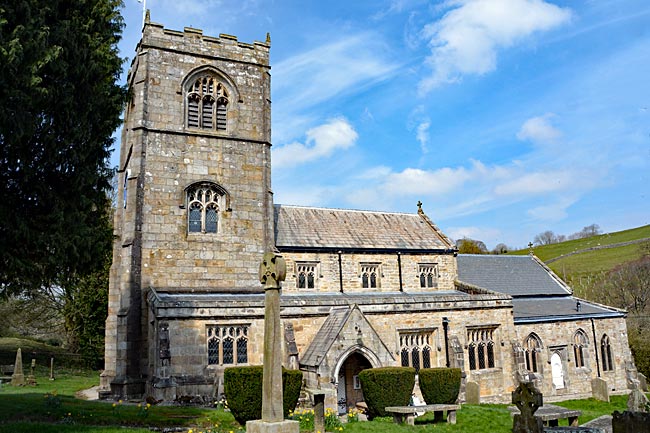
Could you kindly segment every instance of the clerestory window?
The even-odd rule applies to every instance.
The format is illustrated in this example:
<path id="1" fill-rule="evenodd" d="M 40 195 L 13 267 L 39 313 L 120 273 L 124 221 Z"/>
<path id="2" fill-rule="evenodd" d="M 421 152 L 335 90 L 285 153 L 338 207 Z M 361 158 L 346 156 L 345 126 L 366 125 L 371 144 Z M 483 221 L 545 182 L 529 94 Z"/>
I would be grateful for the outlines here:
<path id="1" fill-rule="evenodd" d="M 223 195 L 215 185 L 207 183 L 202 183 L 190 187 L 187 191 L 187 207 L 188 229 L 188 233 L 217 233 L 219 225 L 219 214 L 222 207 Z"/>
<path id="2" fill-rule="evenodd" d="M 296 287 L 300 289 L 313 289 L 316 287 L 317 275 L 317 270 L 318 264 L 313 262 L 296 262 Z"/>
<path id="3" fill-rule="evenodd" d="M 226 87 L 213 76 L 209 75 L 204 75 L 197 78 L 190 87 L 187 93 L 187 114 L 186 119 L 187 127 L 207 130 L 226 131 L 227 127 L 229 96 Z"/>
<path id="4" fill-rule="evenodd" d="M 239 365 L 248 363 L 248 325 L 242 325 L 232 326 L 228 325 L 212 325 L 207 327 L 206 333 L 207 339 L 208 365 Z"/>
<path id="5" fill-rule="evenodd" d="M 361 263 L 361 271 L 360 275 L 361 279 L 361 284 L 363 288 L 376 288 L 380 287 L 380 265 L 371 263 Z"/>
<path id="6" fill-rule="evenodd" d="M 437 264 L 429 263 L 424 264 L 418 264 L 418 274 L 421 288 L 434 288 L 438 286 L 438 268 Z"/>

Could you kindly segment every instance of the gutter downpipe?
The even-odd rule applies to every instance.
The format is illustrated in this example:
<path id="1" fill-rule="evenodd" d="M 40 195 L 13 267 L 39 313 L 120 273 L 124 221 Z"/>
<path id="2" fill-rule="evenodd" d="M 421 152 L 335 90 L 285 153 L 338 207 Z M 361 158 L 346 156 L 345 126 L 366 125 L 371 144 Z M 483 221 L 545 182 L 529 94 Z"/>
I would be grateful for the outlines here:
<path id="1" fill-rule="evenodd" d="M 402 292 L 403 292 L 403 284 L 402 273 L 401 258 L 401 254 L 398 250 L 397 255 L 398 264 L 399 284 L 399 291 Z"/>
<path id="2" fill-rule="evenodd" d="M 598 348 L 596 336 L 595 329 L 594 319 L 592 318 L 591 317 L 592 333 L 594 341 L 594 349 L 597 367 L 597 375 L 599 378 L 601 377 L 599 360 L 598 353 Z"/>
<path id="3" fill-rule="evenodd" d="M 442 322 L 444 334 L 445 346 L 445 351 L 446 367 L 449 368 L 450 366 L 449 356 L 448 349 L 448 328 L 449 320 L 447 317 L 443 317 Z"/>
<path id="4" fill-rule="evenodd" d="M 342 267 L 342 252 L 340 251 L 338 251 L 338 258 L 339 272 L 340 292 L 342 293 L 344 292 L 343 287 Z"/>

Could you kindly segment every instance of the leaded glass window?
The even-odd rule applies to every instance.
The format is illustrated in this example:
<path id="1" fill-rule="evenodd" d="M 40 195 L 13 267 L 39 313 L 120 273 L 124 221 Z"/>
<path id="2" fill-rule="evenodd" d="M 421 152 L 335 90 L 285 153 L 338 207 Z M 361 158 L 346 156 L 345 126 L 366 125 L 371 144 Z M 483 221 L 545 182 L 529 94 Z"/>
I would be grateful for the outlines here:
<path id="1" fill-rule="evenodd" d="M 296 265 L 296 270 L 297 288 L 306 289 L 314 289 L 316 284 L 318 263 L 314 263 L 298 262 Z"/>
<path id="2" fill-rule="evenodd" d="M 496 364 L 495 353 L 494 332 L 496 328 L 489 327 L 491 328 L 471 328 L 467 330 L 468 348 L 468 357 L 470 370 L 494 368 Z"/>
<path id="3" fill-rule="evenodd" d="M 601 357 L 602 367 L 603 371 L 613 371 L 613 363 L 610 339 L 605 333 L 601 339 Z"/>
<path id="4" fill-rule="evenodd" d="M 585 367 L 586 363 L 586 356 L 588 352 L 587 350 L 588 340 L 586 333 L 580 328 L 574 335 L 573 341 L 574 351 L 575 364 L 576 368 Z"/>
<path id="5" fill-rule="evenodd" d="M 248 325 L 225 326 L 211 325 L 207 327 L 207 338 L 208 360 L 208 365 L 225 365 L 248 364 Z"/>
<path id="6" fill-rule="evenodd" d="M 218 231 L 220 204 L 223 199 L 222 195 L 215 185 L 205 183 L 192 186 L 187 191 L 188 229 L 188 233 L 217 233 Z"/>
<path id="7" fill-rule="evenodd" d="M 526 369 L 531 372 L 538 373 L 539 355 L 542 348 L 542 344 L 540 339 L 535 333 L 531 333 L 524 342 L 525 359 L 526 363 Z"/>
<path id="8" fill-rule="evenodd" d="M 402 366 L 409 366 L 415 368 L 417 372 L 421 368 L 432 368 L 432 362 L 431 355 L 432 351 L 431 349 L 433 342 L 433 329 L 417 330 L 399 331 L 399 339 L 401 359 Z"/>

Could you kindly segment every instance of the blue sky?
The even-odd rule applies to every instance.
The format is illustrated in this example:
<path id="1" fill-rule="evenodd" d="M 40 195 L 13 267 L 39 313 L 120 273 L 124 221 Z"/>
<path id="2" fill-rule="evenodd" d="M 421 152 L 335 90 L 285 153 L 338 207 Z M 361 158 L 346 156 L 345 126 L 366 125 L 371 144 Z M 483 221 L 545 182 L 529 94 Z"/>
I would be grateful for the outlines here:
<path id="1" fill-rule="evenodd" d="M 189 26 L 202 29 L 205 35 L 232 34 L 245 42 L 264 41 L 268 31 L 271 35 L 273 186 L 275 203 L 414 213 L 419 199 L 425 212 L 453 239 L 468 237 L 484 241 L 490 249 L 499 243 L 521 248 L 546 229 L 566 236 L 594 223 L 608 232 L 650 224 L 650 3 L 646 0 L 461 0 L 439 1 L 401 0 L 346 1 L 180 0 L 146 0 L 152 20 L 177 31 Z M 131 59 L 142 29 L 142 2 L 126 0 L 123 12 L 126 26 L 120 47 L 122 56 Z"/>

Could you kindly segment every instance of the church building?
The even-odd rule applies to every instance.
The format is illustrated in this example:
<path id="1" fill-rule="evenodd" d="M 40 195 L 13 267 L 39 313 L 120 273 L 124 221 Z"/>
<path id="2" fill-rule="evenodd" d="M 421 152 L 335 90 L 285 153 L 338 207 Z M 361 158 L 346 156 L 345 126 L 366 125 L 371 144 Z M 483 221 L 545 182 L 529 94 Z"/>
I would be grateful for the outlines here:
<path id="1" fill-rule="evenodd" d="M 115 243 L 109 290 L 109 312 L 106 324 L 106 365 L 100 381 L 103 398 L 152 398 L 169 400 L 190 397 L 211 401 L 221 396 L 224 368 L 263 363 L 264 296 L 257 272 L 264 252 L 279 251 L 288 265 L 281 298 L 285 367 L 303 370 L 306 387 L 326 390 L 326 404 L 343 412 L 364 400 L 357 374 L 365 368 L 390 366 L 455 367 L 463 369 L 463 382 L 479 390 L 481 402 L 510 402 L 510 392 L 523 380 L 534 380 L 547 400 L 590 396 L 597 385 L 612 393 L 625 393 L 637 378 L 628 343 L 624 311 L 572 297 L 572 290 L 535 256 L 463 256 L 427 215 L 419 202 L 413 213 L 330 209 L 274 204 L 271 183 L 271 142 L 270 41 L 245 43 L 230 35 L 206 36 L 199 29 L 170 30 L 147 19 L 127 80 L 132 95 L 127 107 L 121 141 L 118 205 L 114 222 Z"/>

